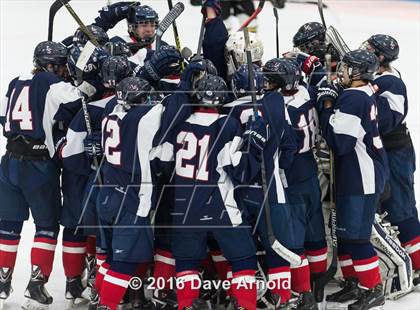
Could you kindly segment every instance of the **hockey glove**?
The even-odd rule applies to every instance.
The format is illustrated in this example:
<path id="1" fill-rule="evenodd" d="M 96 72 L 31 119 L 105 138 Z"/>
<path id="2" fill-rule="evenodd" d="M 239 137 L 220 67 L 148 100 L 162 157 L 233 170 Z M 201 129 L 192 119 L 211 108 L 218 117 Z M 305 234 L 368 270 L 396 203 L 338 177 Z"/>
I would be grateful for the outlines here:
<path id="1" fill-rule="evenodd" d="M 122 2 L 118 2 L 108 6 L 103 7 L 103 9 L 98 13 L 100 13 L 99 17 L 95 19 L 95 24 L 101 27 L 105 30 L 112 28 L 120 21 L 128 17 L 129 14 L 133 7 L 140 5 L 140 2 L 124 1 Z"/>
<path id="2" fill-rule="evenodd" d="M 333 105 L 339 94 L 339 90 L 333 85 L 328 84 L 325 80 L 317 89 L 317 108 L 318 112 L 322 112 L 324 108 L 326 101 L 330 101 Z"/>
<path id="3" fill-rule="evenodd" d="M 86 153 L 90 156 L 102 156 L 101 137 L 101 133 L 100 131 L 96 131 L 92 133 L 92 135 L 86 137 L 84 141 L 84 148 Z"/>
<path id="4" fill-rule="evenodd" d="M 153 55 L 149 60 L 145 62 L 144 67 L 145 72 L 152 81 L 156 82 L 163 78 L 167 76 L 174 75 L 179 73 L 181 69 L 181 65 L 183 58 L 181 54 L 175 47 L 167 45 L 168 46 L 163 46 L 157 51 Z"/>
<path id="5" fill-rule="evenodd" d="M 201 63 L 197 62 L 192 62 L 186 67 L 181 76 L 181 82 L 179 86 L 180 90 L 189 92 L 190 91 L 194 91 L 195 87 L 195 85 L 200 78 L 204 76 L 205 72 L 205 68 Z"/>
<path id="6" fill-rule="evenodd" d="M 207 17 L 207 12 L 206 8 L 213 8 L 217 16 L 220 16 L 221 14 L 222 9 L 221 7 L 220 0 L 204 0 L 202 6 L 202 11 L 201 11 L 204 16 Z"/>
<path id="7" fill-rule="evenodd" d="M 297 56 L 297 60 L 300 64 L 301 65 L 301 69 L 304 73 L 308 75 L 312 73 L 313 71 L 319 67 L 323 67 L 318 57 L 305 54 L 306 53 L 298 53 Z"/>
<path id="8" fill-rule="evenodd" d="M 269 125 L 261 118 L 257 119 L 259 120 L 253 121 L 248 121 L 246 129 L 242 136 L 243 140 L 248 142 L 251 146 L 257 149 L 261 152 L 263 151 L 268 140 L 270 135 L 269 129 Z"/>

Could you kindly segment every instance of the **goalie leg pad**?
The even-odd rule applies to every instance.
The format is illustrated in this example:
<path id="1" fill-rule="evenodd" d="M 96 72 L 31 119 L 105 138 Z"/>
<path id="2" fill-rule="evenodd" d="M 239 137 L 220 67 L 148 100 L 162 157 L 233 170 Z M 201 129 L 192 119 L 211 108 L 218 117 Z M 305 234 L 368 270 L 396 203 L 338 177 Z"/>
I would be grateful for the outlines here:
<path id="1" fill-rule="evenodd" d="M 413 273 L 412 270 L 410 257 L 404 248 L 399 245 L 398 242 L 388 235 L 387 231 L 378 223 L 378 215 L 372 230 L 371 241 L 375 248 L 381 261 L 381 265 L 383 268 L 382 273 L 384 274 L 383 278 L 385 294 L 387 298 L 396 298 L 409 292 L 412 288 Z"/>

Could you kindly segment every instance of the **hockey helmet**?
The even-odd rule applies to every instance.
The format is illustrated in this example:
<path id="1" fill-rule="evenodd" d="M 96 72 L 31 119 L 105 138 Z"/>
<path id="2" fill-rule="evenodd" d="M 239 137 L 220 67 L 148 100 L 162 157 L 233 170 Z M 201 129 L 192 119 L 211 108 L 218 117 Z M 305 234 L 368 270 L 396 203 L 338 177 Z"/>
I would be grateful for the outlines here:
<path id="1" fill-rule="evenodd" d="M 251 86 L 249 82 L 249 71 L 247 65 L 241 65 L 234 74 L 232 78 L 232 90 L 237 99 L 238 98 L 245 96 L 251 92 Z M 253 65 L 253 68 L 255 80 L 255 87 L 257 94 L 260 94 L 264 88 L 264 82 L 265 82 L 263 73 L 260 67 Z"/>
<path id="2" fill-rule="evenodd" d="M 299 84 L 301 77 L 301 71 L 299 66 L 296 61 L 291 59 L 281 58 L 275 58 L 268 61 L 263 67 L 263 71 L 266 81 L 275 85 L 276 85 L 276 88 L 281 88 L 282 91 L 289 91 L 297 88 Z"/>

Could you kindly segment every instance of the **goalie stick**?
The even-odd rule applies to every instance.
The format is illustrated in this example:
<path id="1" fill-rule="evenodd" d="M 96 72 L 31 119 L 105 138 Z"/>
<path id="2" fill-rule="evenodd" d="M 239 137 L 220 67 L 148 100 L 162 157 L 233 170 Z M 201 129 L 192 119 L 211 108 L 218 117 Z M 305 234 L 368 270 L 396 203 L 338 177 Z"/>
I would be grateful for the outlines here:
<path id="1" fill-rule="evenodd" d="M 260 0 L 257 8 L 254 12 L 241 26 L 238 30 L 237 32 L 242 31 L 259 15 L 263 8 L 265 4 L 265 0 Z"/>
<path id="2" fill-rule="evenodd" d="M 181 2 L 179 2 L 175 4 L 175 6 L 168 13 L 159 24 L 158 28 L 156 32 L 156 50 L 159 50 L 161 43 L 162 37 L 163 35 L 167 30 L 183 12 L 185 8 L 184 4 Z"/>
<path id="3" fill-rule="evenodd" d="M 271 211 L 268 199 L 268 190 L 264 157 L 262 155 L 261 166 L 261 178 L 262 188 L 264 195 L 264 207 L 267 229 L 268 238 L 272 249 L 280 256 L 292 264 L 299 266 L 302 262 L 300 256 L 296 254 L 289 250 L 285 247 L 275 238 L 272 225 L 271 216 Z M 250 42 L 248 28 L 243 29 L 244 34 L 246 49 L 246 57 L 248 69 L 249 78 L 251 89 L 251 93 L 253 109 L 253 114 L 252 118 L 254 122 L 258 114 L 257 109 L 257 103 L 255 82 L 255 78 L 253 69 L 252 56 L 250 48 Z"/>
<path id="4" fill-rule="evenodd" d="M 63 5 L 65 3 L 67 3 L 71 0 L 57 0 L 53 2 L 53 3 L 50 7 L 49 13 L 48 30 L 48 41 L 52 41 L 53 37 L 53 35 L 54 19 L 56 14 L 60 9 Z"/>
<path id="5" fill-rule="evenodd" d="M 329 184 L 331 211 L 331 215 L 330 220 L 331 228 L 332 250 L 333 254 L 330 266 L 326 272 L 320 276 L 316 278 L 312 279 L 312 288 L 316 302 L 322 302 L 324 298 L 324 291 L 325 287 L 334 277 L 337 271 L 338 256 L 337 241 L 337 237 L 336 233 L 337 225 L 336 221 L 337 221 L 335 201 L 335 183 L 334 160 L 334 155 L 331 148 L 329 152 L 330 162 L 330 180 Z M 331 55 L 326 53 L 325 58 L 325 65 L 327 73 L 327 83 L 330 84 L 332 83 L 331 72 Z"/>

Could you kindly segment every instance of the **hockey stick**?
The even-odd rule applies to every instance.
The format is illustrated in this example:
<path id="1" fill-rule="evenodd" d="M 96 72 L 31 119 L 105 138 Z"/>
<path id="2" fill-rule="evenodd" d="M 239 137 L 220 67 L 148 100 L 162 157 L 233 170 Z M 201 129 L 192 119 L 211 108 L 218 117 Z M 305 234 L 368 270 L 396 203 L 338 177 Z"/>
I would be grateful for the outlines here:
<path id="1" fill-rule="evenodd" d="M 80 55 L 78 60 L 76 64 L 76 68 L 77 82 L 80 86 L 83 82 L 83 73 L 87 63 L 96 48 L 89 40 L 84 47 L 82 52 Z M 82 94 L 82 108 L 84 116 L 86 126 L 87 134 L 88 136 L 92 136 L 93 132 L 91 124 L 91 121 L 87 106 L 87 102 L 84 96 Z M 95 145 L 92 145 L 93 163 L 98 172 L 97 176 L 98 178 L 98 183 L 102 185 L 102 180 L 98 170 L 99 169 L 98 158 L 97 158 Z"/>
<path id="2" fill-rule="evenodd" d="M 281 257 L 289 262 L 294 265 L 300 265 L 302 261 L 299 255 L 297 255 L 285 247 L 275 238 L 272 225 L 271 216 L 271 210 L 270 205 L 268 199 L 268 191 L 266 171 L 264 158 L 262 155 L 261 166 L 261 178 L 262 188 L 264 195 L 264 207 L 267 229 L 268 238 L 272 249 Z M 248 70 L 249 78 L 251 89 L 251 93 L 253 108 L 253 114 L 252 118 L 254 122 L 258 114 L 254 71 L 253 70 L 252 56 L 250 48 L 250 42 L 248 28 L 243 29 L 246 47 L 246 55 Z"/>
<path id="3" fill-rule="evenodd" d="M 327 28 L 327 27 L 324 16 L 323 7 L 323 2 L 322 0 L 318 0 L 318 8 L 321 20 L 323 25 L 326 30 Z"/>
<path id="4" fill-rule="evenodd" d="M 259 15 L 263 8 L 265 3 L 265 0 L 260 0 L 257 8 L 254 12 L 241 26 L 238 30 L 237 32 L 242 31 Z"/>
<path id="5" fill-rule="evenodd" d="M 68 2 L 70 2 L 66 0 L 60 0 L 60 1 L 65 7 L 70 14 L 75 20 L 79 26 L 83 33 L 85 33 L 88 37 L 91 42 L 96 46 L 100 46 L 100 45 L 89 29 L 84 24 Z"/>
<path id="6" fill-rule="evenodd" d="M 279 52 L 280 54 L 279 48 L 279 29 L 278 31 L 279 18 L 277 8 L 273 7 L 273 12 L 275 17 L 276 23 L 276 57 L 279 58 Z"/>
<path id="7" fill-rule="evenodd" d="M 71 0 L 56 0 L 50 7 L 49 13 L 48 32 L 48 41 L 52 41 L 53 37 L 53 33 L 54 19 L 56 14 L 60 9 L 63 5 L 65 3 L 67 3 Z"/>
<path id="8" fill-rule="evenodd" d="M 319 277 L 313 279 L 312 284 L 312 289 L 314 293 L 315 300 L 318 302 L 322 302 L 324 298 L 324 289 L 327 284 L 333 279 L 337 271 L 338 252 L 337 251 L 337 234 L 336 236 L 337 222 L 335 200 L 335 178 L 334 159 L 334 155 L 331 148 L 329 152 L 330 162 L 330 181 L 329 185 L 331 210 L 331 232 L 332 246 L 333 254 L 331 263 L 327 271 Z M 331 55 L 326 53 L 325 58 L 325 65 L 327 73 L 327 83 L 330 84 L 332 83 L 331 70 Z"/>
<path id="9" fill-rule="evenodd" d="M 198 43 L 196 54 L 193 58 L 193 60 L 199 60 L 202 58 L 201 54 L 202 50 L 204 37 L 205 31 L 205 24 L 206 18 L 207 17 L 203 16 L 201 25 L 200 29 L 200 33 Z"/>
<path id="10" fill-rule="evenodd" d="M 176 46 L 179 51 L 181 51 L 181 46 L 180 41 L 179 34 L 177 26 L 175 19 L 172 24 L 173 26 L 173 30 L 175 42 Z M 173 5 L 172 0 L 168 0 L 168 5 L 170 12 L 173 8 Z"/>
<path id="11" fill-rule="evenodd" d="M 167 30 L 183 12 L 185 8 L 184 4 L 181 2 L 179 2 L 175 4 L 175 5 L 159 24 L 158 28 L 156 32 L 156 50 L 160 49 L 162 37 L 163 35 Z"/>

